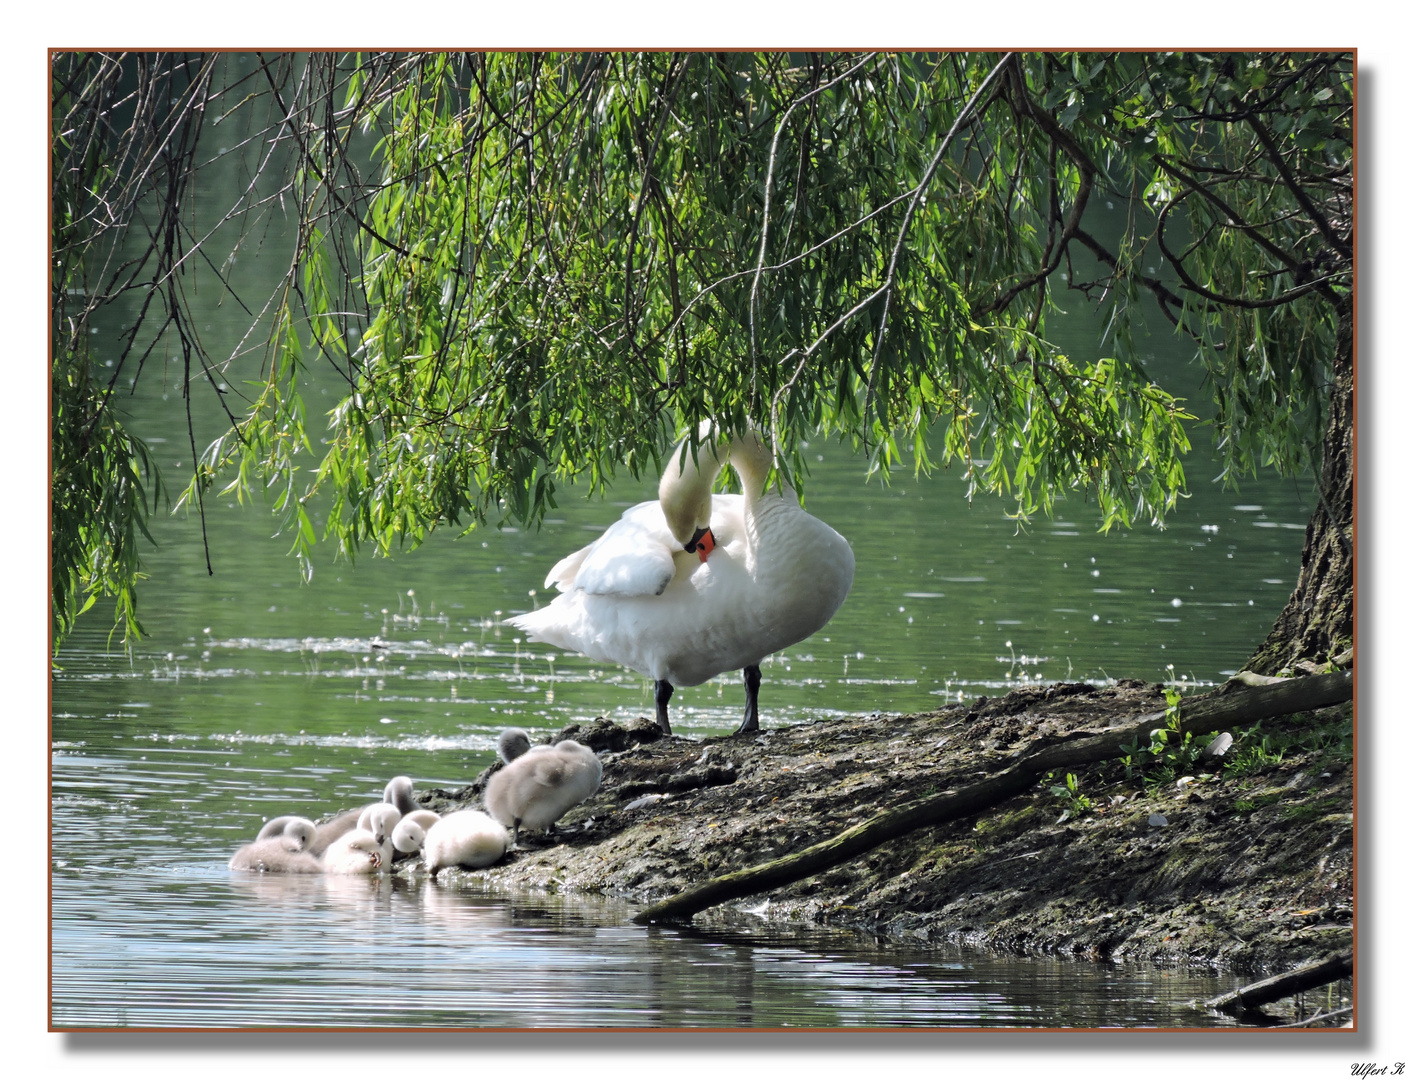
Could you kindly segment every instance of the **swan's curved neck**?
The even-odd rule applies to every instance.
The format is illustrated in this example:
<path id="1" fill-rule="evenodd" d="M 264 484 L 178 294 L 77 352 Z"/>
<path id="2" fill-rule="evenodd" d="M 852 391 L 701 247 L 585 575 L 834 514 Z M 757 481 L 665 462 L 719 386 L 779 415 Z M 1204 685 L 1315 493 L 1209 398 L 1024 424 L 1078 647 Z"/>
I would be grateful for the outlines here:
<path id="1" fill-rule="evenodd" d="M 752 499 L 759 498 L 764 491 L 767 478 L 774 462 L 774 456 L 753 431 L 749 431 L 740 438 L 726 446 L 725 455 L 740 476 L 746 494 Z"/>
<path id="2" fill-rule="evenodd" d="M 689 451 L 689 439 L 682 440 L 664 471 L 659 488 L 659 500 L 673 535 L 685 544 L 692 541 L 695 529 L 708 527 L 711 517 L 712 488 L 723 465 L 730 462 L 737 470 L 748 498 L 754 500 L 761 496 L 774 459 L 771 453 L 752 430 L 733 441 L 717 438 L 713 444 L 702 443 L 695 459 Z M 705 439 L 709 428 L 702 428 L 699 434 Z"/>

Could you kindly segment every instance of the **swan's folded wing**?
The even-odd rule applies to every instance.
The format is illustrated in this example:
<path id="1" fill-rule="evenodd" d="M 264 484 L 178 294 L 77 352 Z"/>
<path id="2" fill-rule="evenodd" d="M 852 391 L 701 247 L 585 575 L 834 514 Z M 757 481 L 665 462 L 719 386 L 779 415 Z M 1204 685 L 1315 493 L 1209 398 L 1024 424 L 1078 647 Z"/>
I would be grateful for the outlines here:
<path id="1" fill-rule="evenodd" d="M 658 501 L 633 506 L 588 549 L 574 576 L 574 586 L 589 594 L 627 596 L 656 595 L 663 592 L 675 575 L 674 553 L 683 550 L 670 532 Z"/>
<path id="2" fill-rule="evenodd" d="M 575 580 L 580 567 L 595 547 L 595 542 L 564 557 L 555 564 L 545 578 L 544 587 L 550 589 L 554 584 L 561 592 L 566 592 L 575 587 Z"/>

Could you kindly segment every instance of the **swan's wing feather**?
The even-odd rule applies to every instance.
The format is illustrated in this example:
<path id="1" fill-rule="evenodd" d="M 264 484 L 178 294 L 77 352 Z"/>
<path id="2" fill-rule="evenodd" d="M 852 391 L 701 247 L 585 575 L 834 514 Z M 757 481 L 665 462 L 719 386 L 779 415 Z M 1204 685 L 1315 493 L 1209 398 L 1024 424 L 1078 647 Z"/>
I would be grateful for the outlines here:
<path id="1" fill-rule="evenodd" d="M 660 504 L 656 501 L 633 506 L 589 548 L 574 576 L 574 586 L 591 595 L 641 596 L 661 594 L 675 576 L 674 554 L 682 548 L 669 531 Z"/>
<path id="2" fill-rule="evenodd" d="M 575 580 L 580 567 L 594 549 L 596 541 L 564 557 L 555 564 L 545 578 L 544 587 L 549 589 L 554 585 L 563 593 L 575 587 Z"/>

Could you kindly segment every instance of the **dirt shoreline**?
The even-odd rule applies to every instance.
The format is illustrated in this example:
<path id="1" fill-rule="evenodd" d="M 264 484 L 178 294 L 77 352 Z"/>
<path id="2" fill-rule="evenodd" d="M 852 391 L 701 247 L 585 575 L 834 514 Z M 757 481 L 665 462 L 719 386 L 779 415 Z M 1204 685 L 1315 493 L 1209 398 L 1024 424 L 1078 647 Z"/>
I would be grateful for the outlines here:
<path id="1" fill-rule="evenodd" d="M 1353 785 L 1349 705 L 1265 722 L 1258 731 L 1237 733 L 1233 767 L 1189 773 L 1189 779 L 1148 790 L 1117 761 L 1080 773 L 1081 790 L 1094 804 L 1077 816 L 1044 784 L 985 812 L 889 842 L 860 858 L 811 878 L 702 913 L 695 925 L 751 918 L 849 928 L 908 943 L 957 942 L 1003 952 L 1204 965 L 1248 973 L 1276 972 L 1351 946 L 1353 937 Z M 647 718 L 623 726 L 603 720 L 557 734 L 591 744 L 603 758 L 601 791 L 563 818 L 564 834 L 554 840 L 532 832 L 494 868 L 441 872 L 441 882 L 476 887 L 607 894 L 645 905 L 713 876 L 773 859 L 822 840 L 909 799 L 969 782 L 998 769 L 1034 739 L 1099 728 L 1165 707 L 1161 686 L 1129 681 L 1102 688 L 1079 684 L 1041 685 L 913 716 L 870 713 L 738 736 L 702 739 L 666 736 Z M 420 802 L 439 811 L 481 805 L 481 788 L 491 769 L 462 791 L 421 790 Z M 1269 733 L 1271 754 L 1243 757 Z M 417 861 L 396 867 L 399 874 L 422 873 Z M 1336 740 L 1308 736 L 1335 730 Z"/>

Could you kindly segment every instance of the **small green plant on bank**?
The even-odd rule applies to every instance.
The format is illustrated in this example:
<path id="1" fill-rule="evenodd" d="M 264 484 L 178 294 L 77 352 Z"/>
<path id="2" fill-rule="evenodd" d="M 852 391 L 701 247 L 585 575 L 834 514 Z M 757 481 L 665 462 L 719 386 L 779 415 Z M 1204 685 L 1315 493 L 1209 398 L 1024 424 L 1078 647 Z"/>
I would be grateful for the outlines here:
<path id="1" fill-rule="evenodd" d="M 1350 709 L 1343 709 L 1324 718 L 1303 714 L 1291 718 L 1288 726 L 1277 726 L 1272 730 L 1264 730 L 1261 721 L 1235 737 L 1234 755 L 1227 760 L 1224 771 L 1230 777 L 1245 777 L 1278 767 L 1291 753 L 1323 753 L 1327 762 L 1346 762 L 1352 759 L 1353 737 Z"/>
<path id="2" fill-rule="evenodd" d="M 1283 798 L 1283 793 L 1279 791 L 1260 793 L 1259 794 L 1237 800 L 1234 805 L 1236 813 L 1246 815 L 1264 807 L 1276 804 Z"/>
<path id="3" fill-rule="evenodd" d="M 1117 760 L 1123 764 L 1127 781 L 1141 780 L 1144 787 L 1153 790 L 1174 782 L 1178 777 L 1193 770 L 1200 764 L 1205 747 L 1219 735 L 1218 731 L 1193 737 L 1182 729 L 1180 709 L 1181 694 L 1168 685 L 1163 692 L 1167 703 L 1165 727 L 1153 729 L 1150 733 L 1148 746 L 1139 746 L 1135 734 L 1130 744 L 1118 744 L 1125 756 Z"/>
<path id="4" fill-rule="evenodd" d="M 1064 803 L 1065 813 L 1070 817 L 1077 817 L 1092 809 L 1093 801 L 1081 791 L 1079 778 L 1072 772 L 1066 773 L 1064 779 L 1061 783 L 1056 779 L 1055 773 L 1051 771 L 1045 778 L 1051 794 Z"/>
<path id="5" fill-rule="evenodd" d="M 1236 740 L 1234 756 L 1225 764 L 1225 775 L 1236 777 L 1251 775 L 1277 766 L 1282 763 L 1288 749 L 1286 739 L 1276 739 L 1274 733 L 1261 731 L 1261 723 L 1256 723 Z"/>

